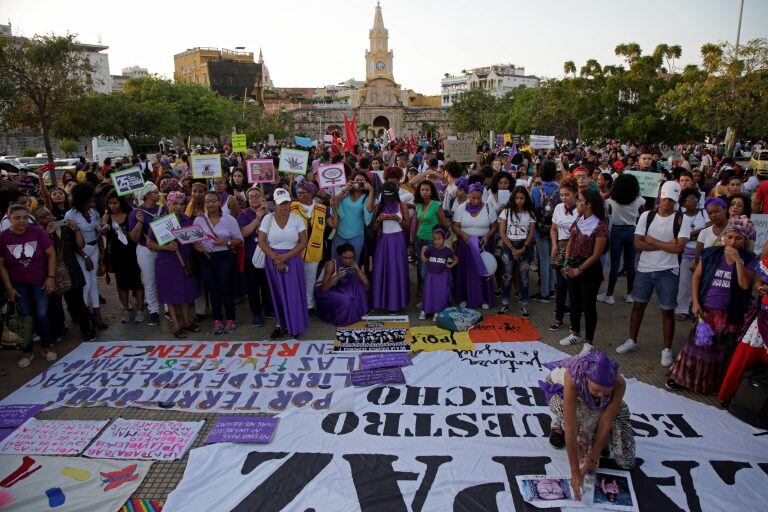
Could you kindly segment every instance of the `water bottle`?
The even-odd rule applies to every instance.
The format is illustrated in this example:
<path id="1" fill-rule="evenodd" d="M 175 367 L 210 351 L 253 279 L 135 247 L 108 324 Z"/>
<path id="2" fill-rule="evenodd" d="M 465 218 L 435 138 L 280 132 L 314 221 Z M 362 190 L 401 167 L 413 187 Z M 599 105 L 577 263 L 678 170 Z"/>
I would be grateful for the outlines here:
<path id="1" fill-rule="evenodd" d="M 595 483 L 595 476 L 593 470 L 588 470 L 587 474 L 584 478 L 582 484 L 582 492 L 581 490 L 582 497 L 582 503 L 586 505 L 593 505 L 594 501 Z"/>

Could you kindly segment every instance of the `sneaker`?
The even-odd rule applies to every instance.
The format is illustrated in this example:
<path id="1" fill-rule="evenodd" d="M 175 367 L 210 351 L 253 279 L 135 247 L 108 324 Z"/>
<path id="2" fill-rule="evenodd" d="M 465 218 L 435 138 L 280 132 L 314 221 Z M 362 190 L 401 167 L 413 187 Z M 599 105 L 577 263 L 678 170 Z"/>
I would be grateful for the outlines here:
<path id="1" fill-rule="evenodd" d="M 260 327 L 264 325 L 264 321 L 262 316 L 260 315 L 253 315 L 252 318 L 252 324 L 255 326 Z"/>
<path id="2" fill-rule="evenodd" d="M 41 341 L 41 338 L 39 334 L 35 333 L 32 336 L 32 342 L 34 342 L 36 343 Z"/>
<path id="3" fill-rule="evenodd" d="M 586 354 L 595 351 L 594 345 L 590 343 L 584 343 L 584 344 L 580 352 L 580 354 Z"/>
<path id="4" fill-rule="evenodd" d="M 24 354 L 20 360 L 18 362 L 18 366 L 21 368 L 25 368 L 29 366 L 34 358 L 34 355 L 30 353 L 31 354 Z"/>
<path id="5" fill-rule="evenodd" d="M 552 428 L 549 438 L 549 442 L 552 447 L 556 449 L 562 449 L 565 445 L 565 438 L 563 432 L 557 432 Z"/>
<path id="6" fill-rule="evenodd" d="M 559 331 L 563 324 L 564 323 L 555 321 L 554 323 L 550 325 L 549 330 L 552 331 Z"/>
<path id="7" fill-rule="evenodd" d="M 467 307 L 467 303 L 466 301 L 462 301 L 459 303 L 459 307 L 465 308 Z"/>
<path id="8" fill-rule="evenodd" d="M 510 308 L 508 304 L 502 304 L 501 308 L 498 309 L 498 314 L 505 314 L 509 312 Z"/>
<path id="9" fill-rule="evenodd" d="M 264 313 L 264 317 L 267 319 L 275 319 L 275 313 L 272 311 L 268 311 Z"/>
<path id="10" fill-rule="evenodd" d="M 568 346 L 577 344 L 582 342 L 582 339 L 577 335 L 572 334 L 574 333 L 569 333 L 569 335 L 559 341 L 560 346 Z"/>
<path id="11" fill-rule="evenodd" d="M 661 351 L 661 366 L 668 367 L 672 365 L 674 360 L 673 354 L 671 349 L 666 348 Z"/>
<path id="12" fill-rule="evenodd" d="M 129 322 L 130 320 L 130 315 L 128 310 L 122 310 L 120 318 L 120 322 L 124 324 Z"/>
<path id="13" fill-rule="evenodd" d="M 637 343 L 631 339 L 627 339 L 624 343 L 620 345 L 615 349 L 617 353 L 622 354 L 628 353 L 637 350 Z"/>
<path id="14" fill-rule="evenodd" d="M 228 333 L 227 334 L 231 333 L 235 331 L 235 326 L 234 321 L 230 320 L 227 320 L 225 325 L 224 328 L 224 333 Z"/>
<path id="15" fill-rule="evenodd" d="M 144 311 L 141 311 L 137 312 L 134 318 L 134 322 L 137 323 L 141 323 L 145 321 L 146 320 L 146 316 Z"/>
<path id="16" fill-rule="evenodd" d="M 213 323 L 213 333 L 214 335 L 218 335 L 223 334 L 224 330 L 224 327 L 221 321 L 217 320 L 216 319 Z"/>
<path id="17" fill-rule="evenodd" d="M 628 303 L 634 303 L 634 300 L 631 294 L 627 294 L 626 296 L 625 294 L 625 302 Z"/>
<path id="18" fill-rule="evenodd" d="M 597 299 L 597 301 L 605 303 L 611 305 L 615 304 L 614 296 L 610 295 L 602 294 L 598 294 Z"/>
<path id="19" fill-rule="evenodd" d="M 483 303 L 481 306 L 482 309 L 485 310 L 489 310 L 490 307 L 489 306 L 487 303 Z"/>
<path id="20" fill-rule="evenodd" d="M 684 387 L 680 385 L 673 379 L 668 379 L 665 384 L 665 386 L 669 391 L 676 392 L 680 391 L 685 388 Z"/>
<path id="21" fill-rule="evenodd" d="M 543 296 L 540 294 L 538 294 L 534 296 L 533 295 L 532 299 L 537 302 L 542 303 L 549 303 L 552 297 L 548 296 Z"/>
<path id="22" fill-rule="evenodd" d="M 52 362 L 57 360 L 57 358 L 58 358 L 56 353 L 50 350 L 46 351 L 48 352 L 45 352 L 44 357 L 48 362 Z"/>
<path id="23" fill-rule="evenodd" d="M 147 325 L 152 326 L 153 326 L 157 325 L 160 319 L 160 317 L 159 313 L 151 313 Z"/>
<path id="24" fill-rule="evenodd" d="M 525 318 L 529 318 L 530 316 L 526 306 L 522 306 L 521 309 L 521 317 Z"/>
<path id="25" fill-rule="evenodd" d="M 421 311 L 418 316 L 418 319 L 421 320 L 425 320 L 426 318 L 426 313 L 423 311 Z"/>

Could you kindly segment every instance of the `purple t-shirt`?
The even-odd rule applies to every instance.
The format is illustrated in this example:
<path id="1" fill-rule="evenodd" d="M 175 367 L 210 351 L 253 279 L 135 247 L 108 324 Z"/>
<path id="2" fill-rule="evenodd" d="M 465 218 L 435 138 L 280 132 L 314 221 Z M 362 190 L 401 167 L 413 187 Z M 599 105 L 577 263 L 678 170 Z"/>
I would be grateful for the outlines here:
<path id="1" fill-rule="evenodd" d="M 438 249 L 431 245 L 426 248 L 425 254 L 428 260 L 427 263 L 427 273 L 439 274 L 447 270 L 446 266 L 447 264 L 447 260 L 454 258 L 454 254 L 451 248 L 445 247 Z"/>
<path id="2" fill-rule="evenodd" d="M 719 264 L 702 305 L 708 308 L 727 310 L 731 293 L 731 283 L 735 269 L 735 264 L 727 265 L 723 257 Z"/>
<path id="3" fill-rule="evenodd" d="M 136 219 L 136 214 L 140 209 L 144 215 L 144 221 L 142 227 L 142 232 L 143 234 L 140 238 L 139 245 L 146 246 L 146 238 L 149 234 L 150 224 L 154 220 L 167 214 L 168 212 L 166 208 L 162 208 L 158 205 L 148 208 L 141 206 L 131 211 L 128 218 L 128 225 L 129 231 L 133 230 L 138 222 Z"/>
<path id="4" fill-rule="evenodd" d="M 257 239 L 259 230 L 255 229 L 250 237 L 244 237 L 245 241 L 245 250 L 246 252 L 245 257 L 246 261 L 251 261 L 257 244 Z M 256 217 L 256 212 L 254 212 L 252 208 L 249 207 L 242 210 L 241 211 L 238 217 L 238 224 L 241 229 L 251 223 Z"/>
<path id="5" fill-rule="evenodd" d="M 23 235 L 14 234 L 10 228 L 0 234 L 0 250 L 8 271 L 11 281 L 15 283 L 33 285 L 43 285 L 48 275 L 48 261 L 44 251 L 52 245 L 51 238 L 39 227 L 30 225 Z"/>

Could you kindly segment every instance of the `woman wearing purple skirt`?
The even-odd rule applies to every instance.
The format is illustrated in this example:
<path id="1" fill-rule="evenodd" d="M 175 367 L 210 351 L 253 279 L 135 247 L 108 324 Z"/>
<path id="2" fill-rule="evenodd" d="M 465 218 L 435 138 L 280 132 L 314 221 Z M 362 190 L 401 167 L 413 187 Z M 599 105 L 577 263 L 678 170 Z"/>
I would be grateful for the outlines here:
<path id="1" fill-rule="evenodd" d="M 493 281 L 481 275 L 478 269 L 484 267 L 479 255 L 478 241 L 482 247 L 488 246 L 498 228 L 496 212 L 490 205 L 482 201 L 484 186 L 480 183 L 474 183 L 469 188 L 467 201 L 459 206 L 453 218 L 453 229 L 457 236 L 457 250 L 459 263 L 456 268 L 455 291 L 456 298 L 462 307 L 489 309 L 493 301 Z"/>
<path id="2" fill-rule="evenodd" d="M 451 274 L 450 270 L 458 264 L 458 260 L 455 256 L 452 249 L 444 246 L 447 236 L 446 231 L 438 227 L 433 230 L 433 244 L 422 248 L 420 257 L 426 268 L 424 284 L 424 289 L 422 309 L 418 319 L 425 320 L 427 314 L 433 314 L 433 321 L 437 320 L 437 314 L 447 307 L 451 298 Z"/>
<path id="3" fill-rule="evenodd" d="M 307 235 L 305 223 L 298 215 L 291 214 L 290 209 L 291 198 L 287 190 L 279 188 L 274 190 L 273 197 L 276 207 L 275 213 L 267 215 L 260 224 L 258 245 L 266 256 L 265 268 L 275 315 L 275 328 L 271 335 L 271 339 L 279 339 L 287 334 L 296 339 L 308 328 L 308 313 L 303 262 L 301 255 L 307 244 Z"/>
<path id="4" fill-rule="evenodd" d="M 187 274 L 188 264 L 192 255 L 192 245 L 183 245 L 175 241 L 162 246 L 157 243 L 154 232 L 151 228 L 147 246 L 150 250 L 157 251 L 157 256 L 155 262 L 155 270 L 159 303 L 167 305 L 172 324 L 175 337 L 179 339 L 187 338 L 185 331 L 197 332 L 201 329 L 194 323 L 190 322 L 189 311 L 189 304 L 199 296 L 199 290 L 196 278 Z M 185 227 L 192 225 L 192 220 L 183 213 L 185 205 L 185 197 L 182 192 L 174 191 L 168 194 L 166 201 L 167 208 L 177 216 L 180 226 Z M 179 313 L 176 306 L 180 307 L 181 317 L 183 324 L 179 322 Z"/>
<path id="5" fill-rule="evenodd" d="M 359 321 L 368 311 L 368 304 L 365 288 L 368 284 L 368 280 L 356 262 L 354 247 L 347 243 L 337 247 L 338 258 L 330 260 L 325 264 L 323 271 L 324 278 L 321 284 L 316 286 L 314 290 L 316 309 L 319 318 L 325 322 L 338 326 L 348 325 Z"/>
<path id="6" fill-rule="evenodd" d="M 403 232 L 409 225 L 408 211 L 406 207 L 400 200 L 397 185 L 391 182 L 387 182 L 382 186 L 381 201 L 377 208 L 373 227 L 379 232 L 374 259 L 371 296 L 373 308 L 386 310 L 393 314 L 407 307 L 409 301 L 410 291 L 407 246 Z"/>

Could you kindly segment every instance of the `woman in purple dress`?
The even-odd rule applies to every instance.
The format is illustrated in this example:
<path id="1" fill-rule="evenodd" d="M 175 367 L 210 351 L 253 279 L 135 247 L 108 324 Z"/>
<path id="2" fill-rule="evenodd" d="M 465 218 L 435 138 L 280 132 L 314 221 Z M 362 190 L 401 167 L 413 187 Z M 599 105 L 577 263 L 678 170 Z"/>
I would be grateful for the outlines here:
<path id="1" fill-rule="evenodd" d="M 422 248 L 420 256 L 426 268 L 422 309 L 418 319 L 425 320 L 427 314 L 433 314 L 433 321 L 437 320 L 437 314 L 447 307 L 451 298 L 451 274 L 450 270 L 458 264 L 458 259 L 451 248 L 445 247 L 445 242 L 448 237 L 446 231 L 438 227 L 433 230 L 433 244 Z"/>
<path id="2" fill-rule="evenodd" d="M 199 332 L 200 328 L 194 323 L 190 322 L 189 311 L 189 304 L 199 296 L 199 290 L 196 278 L 188 274 L 189 264 L 192 254 L 192 245 L 182 245 L 175 240 L 160 247 L 156 240 L 155 234 L 151 228 L 147 246 L 150 250 L 157 251 L 157 257 L 155 261 L 155 271 L 159 303 L 167 305 L 175 337 L 181 339 L 188 337 L 184 331 Z M 183 213 L 185 206 L 185 197 L 182 192 L 174 191 L 168 194 L 166 201 L 167 208 L 176 215 L 181 227 L 192 226 L 192 220 Z M 176 307 L 180 308 L 183 325 L 179 322 L 179 311 Z"/>
<path id="3" fill-rule="evenodd" d="M 400 200 L 398 186 L 391 182 L 387 182 L 382 186 L 381 201 L 377 208 L 373 225 L 379 233 L 374 260 L 371 295 L 373 308 L 386 310 L 391 313 L 395 313 L 407 307 L 409 301 L 410 289 L 407 248 L 403 232 L 409 225 L 409 221 L 407 207 Z"/>
<path id="4" fill-rule="evenodd" d="M 368 284 L 368 280 L 356 262 L 354 247 L 347 243 L 337 247 L 338 258 L 327 261 L 323 270 L 323 282 L 314 289 L 316 309 L 319 318 L 325 322 L 338 326 L 348 325 L 359 321 L 368 311 L 368 302 L 366 296 L 365 288 Z"/>

